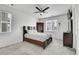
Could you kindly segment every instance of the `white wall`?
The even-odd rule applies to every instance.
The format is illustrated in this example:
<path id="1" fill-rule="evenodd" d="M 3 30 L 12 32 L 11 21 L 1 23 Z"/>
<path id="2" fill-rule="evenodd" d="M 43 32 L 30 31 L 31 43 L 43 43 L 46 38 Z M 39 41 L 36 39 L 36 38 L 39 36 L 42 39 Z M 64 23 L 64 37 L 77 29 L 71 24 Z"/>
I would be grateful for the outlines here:
<path id="1" fill-rule="evenodd" d="M 73 20 L 74 18 L 73 22 L 74 20 L 73 30 L 73 34 L 74 42 L 72 42 L 76 45 L 74 45 L 76 49 L 76 54 L 78 54 L 79 56 L 79 5 L 75 5 L 73 6 L 74 10 L 74 15 Z"/>
<path id="2" fill-rule="evenodd" d="M 39 20 L 40 22 L 44 22 L 45 25 L 43 26 L 46 27 L 46 21 L 51 20 L 57 20 L 59 24 L 60 22 L 61 24 L 62 25 L 58 26 L 57 31 L 54 31 L 50 32 L 46 31 L 46 28 L 44 28 L 45 33 L 52 33 L 53 38 L 63 40 L 63 32 L 67 32 L 68 30 L 68 21 L 67 14 L 61 14 L 63 15 L 53 16 L 48 18 L 44 18 Z"/>
<path id="3" fill-rule="evenodd" d="M 6 11 L 11 13 L 13 17 L 12 18 L 12 29 L 11 33 L 0 33 L 0 47 L 2 47 L 12 44 L 19 42 L 20 42 L 24 39 L 23 38 L 22 35 L 23 37 L 22 33 L 23 31 L 22 30 L 22 26 L 25 25 L 30 25 L 35 26 L 36 22 L 36 20 L 32 14 L 23 13 L 18 10 L 4 5 L 0 5 L 0 10 Z"/>
<path id="4" fill-rule="evenodd" d="M 76 18 L 75 18 L 77 26 L 76 24 L 77 31 L 76 29 L 76 54 L 78 54 L 79 56 L 79 5 L 76 5 L 75 11 L 76 10 L 75 14 Z"/>
<path id="5" fill-rule="evenodd" d="M 77 7 L 76 5 L 72 5 L 72 10 L 73 14 L 72 12 L 73 16 L 72 15 L 73 23 L 73 48 L 77 49 L 76 48 L 76 45 L 77 41 L 76 43 L 77 35 L 77 17 L 78 19 L 77 14 L 78 14 L 77 10 L 76 6 Z"/>

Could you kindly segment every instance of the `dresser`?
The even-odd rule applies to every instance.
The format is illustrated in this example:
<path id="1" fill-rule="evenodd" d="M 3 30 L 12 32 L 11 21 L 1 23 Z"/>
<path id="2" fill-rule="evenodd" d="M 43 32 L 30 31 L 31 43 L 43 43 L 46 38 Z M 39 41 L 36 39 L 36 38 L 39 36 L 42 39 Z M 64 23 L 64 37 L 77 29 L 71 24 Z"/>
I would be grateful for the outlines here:
<path id="1" fill-rule="evenodd" d="M 69 47 L 71 47 L 72 49 L 73 45 L 73 34 L 71 33 L 63 33 L 63 45 Z"/>

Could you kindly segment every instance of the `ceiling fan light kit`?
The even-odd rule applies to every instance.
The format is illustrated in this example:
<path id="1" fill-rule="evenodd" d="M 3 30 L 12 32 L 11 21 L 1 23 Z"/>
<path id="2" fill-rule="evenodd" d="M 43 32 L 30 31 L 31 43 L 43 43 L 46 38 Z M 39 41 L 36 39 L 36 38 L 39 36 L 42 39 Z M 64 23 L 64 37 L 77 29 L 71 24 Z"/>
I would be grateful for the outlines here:
<path id="1" fill-rule="evenodd" d="M 38 14 L 43 15 L 45 13 L 47 12 L 44 12 L 50 8 L 51 7 L 47 7 L 43 9 L 44 8 L 34 7 L 39 11 L 33 13 L 40 13 Z"/>
<path id="2" fill-rule="evenodd" d="M 40 13 L 40 15 L 43 15 L 43 13 Z"/>

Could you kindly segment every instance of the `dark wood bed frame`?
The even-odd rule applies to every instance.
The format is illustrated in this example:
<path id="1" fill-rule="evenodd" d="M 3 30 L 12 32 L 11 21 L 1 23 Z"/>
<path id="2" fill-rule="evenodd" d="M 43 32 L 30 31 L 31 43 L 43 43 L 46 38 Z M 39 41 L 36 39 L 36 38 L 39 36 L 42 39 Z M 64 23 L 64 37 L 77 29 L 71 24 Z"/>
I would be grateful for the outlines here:
<path id="1" fill-rule="evenodd" d="M 52 41 L 52 37 L 50 37 L 47 39 L 45 39 L 47 40 L 43 42 L 32 39 L 28 38 L 25 38 L 24 34 L 25 36 L 25 32 L 26 34 L 27 32 L 25 28 L 27 26 L 23 26 L 23 41 L 26 41 L 37 45 L 43 47 L 44 50 Z"/>

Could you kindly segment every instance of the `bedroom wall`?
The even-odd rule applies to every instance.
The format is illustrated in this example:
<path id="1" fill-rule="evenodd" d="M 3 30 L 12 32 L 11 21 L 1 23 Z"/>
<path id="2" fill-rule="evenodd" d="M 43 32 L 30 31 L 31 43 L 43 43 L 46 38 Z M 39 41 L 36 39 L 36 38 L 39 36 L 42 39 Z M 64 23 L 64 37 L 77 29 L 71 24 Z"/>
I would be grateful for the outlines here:
<path id="1" fill-rule="evenodd" d="M 50 20 L 57 19 L 59 23 L 60 21 L 61 24 L 57 31 L 53 32 L 54 31 L 48 33 L 52 33 L 53 38 L 63 40 L 63 32 L 67 32 L 68 30 L 68 22 L 67 15 L 65 14 L 61 14 L 63 15 L 54 16 L 47 18 L 42 18 L 37 21 L 40 22 L 44 22 L 44 23 L 48 20 Z M 78 15 L 78 7 L 76 6 L 79 6 L 79 5 L 72 5 L 72 9 L 73 15 L 72 20 L 73 18 L 73 48 L 77 49 L 75 48 L 77 48 L 77 43 L 76 45 L 78 37 L 76 36 L 78 35 L 77 32 L 78 34 L 77 29 L 78 23 L 77 25 L 78 19 L 77 21 Z M 44 31 L 47 33 L 49 32 Z M 78 48 L 78 50 L 79 50 L 79 49 Z"/>
<path id="2" fill-rule="evenodd" d="M 22 12 L 18 10 L 4 5 L 0 5 L 0 10 L 6 11 L 11 13 L 12 15 L 12 31 L 9 33 L 0 33 L 0 47 L 2 47 L 12 44 L 20 42 L 22 42 L 23 38 L 22 37 L 22 26 L 24 25 L 28 26 L 26 25 L 30 25 L 35 26 L 36 24 L 36 20 L 33 15 L 25 13 L 22 13 Z"/>
<path id="3" fill-rule="evenodd" d="M 38 21 L 43 22 L 44 22 L 45 25 L 44 25 L 44 29 L 45 33 L 51 33 L 53 38 L 56 39 L 64 40 L 63 39 L 63 32 L 67 32 L 68 30 L 68 23 L 67 14 L 61 14 L 63 15 L 53 16 L 52 16 L 48 18 L 39 19 Z M 52 31 L 50 32 L 45 30 L 47 29 L 45 28 L 46 26 L 45 22 L 46 24 L 46 21 L 50 20 L 57 20 L 59 24 L 60 23 L 61 23 L 59 27 L 58 27 L 56 31 Z"/>
<path id="4" fill-rule="evenodd" d="M 76 26 L 77 29 L 75 30 L 76 32 L 75 36 L 76 34 L 76 54 L 79 55 L 79 5 L 76 5 L 75 9 L 75 11 L 76 9 L 75 14 Z"/>

